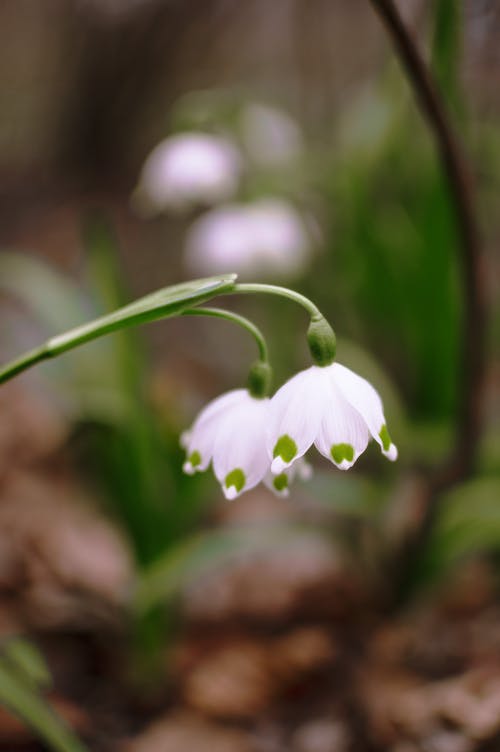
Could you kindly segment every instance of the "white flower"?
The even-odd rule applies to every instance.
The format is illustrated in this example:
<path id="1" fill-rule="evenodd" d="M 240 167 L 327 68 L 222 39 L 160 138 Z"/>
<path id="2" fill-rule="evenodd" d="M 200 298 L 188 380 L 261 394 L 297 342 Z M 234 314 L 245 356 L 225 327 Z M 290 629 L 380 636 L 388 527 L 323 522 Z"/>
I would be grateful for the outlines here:
<path id="1" fill-rule="evenodd" d="M 244 146 L 249 154 L 256 164 L 264 166 L 281 166 L 292 162 L 300 153 L 302 149 L 302 136 L 299 126 L 288 114 L 277 108 L 257 103 L 251 103 L 244 108 L 242 115 L 242 134 Z"/>
<path id="2" fill-rule="evenodd" d="M 243 278 L 257 274 L 261 276 L 276 276 L 282 279 L 295 276 L 303 270 L 311 255 L 313 245 L 310 230 L 299 213 L 289 203 L 276 199 L 265 199 L 248 204 L 235 204 L 215 209 L 201 216 L 191 227 L 186 240 L 186 264 L 193 273 L 206 275 L 224 273 L 230 270 L 237 273 Z"/>
<path id="3" fill-rule="evenodd" d="M 202 133 L 184 133 L 166 139 L 156 146 L 147 159 L 143 167 L 139 187 L 139 196 L 141 203 L 149 204 L 151 209 L 159 211 L 166 209 L 183 210 L 197 204 L 210 204 L 229 199 L 237 190 L 241 169 L 241 158 L 235 146 L 229 141 L 221 137 Z"/>
<path id="4" fill-rule="evenodd" d="M 386 426 L 381 399 L 369 382 L 342 365 L 335 363 L 325 367 L 313 366 L 290 379 L 275 395 L 271 401 L 269 427 L 267 433 L 267 449 L 272 460 L 271 471 L 278 476 L 305 453 L 313 443 L 319 451 L 341 469 L 348 470 L 365 449 L 371 436 L 378 442 L 385 456 L 391 460 L 397 459 L 397 449 L 391 440 Z"/>
<path id="5" fill-rule="evenodd" d="M 234 499 L 243 492 L 256 486 L 264 477 L 269 470 L 270 463 L 265 444 L 265 433 L 269 418 L 269 398 L 253 398 L 246 389 L 238 389 L 229 392 L 212 401 L 201 412 L 189 432 L 183 436 L 181 440 L 187 453 L 187 459 L 182 469 L 189 474 L 206 470 L 212 460 L 215 474 L 227 499 Z"/>

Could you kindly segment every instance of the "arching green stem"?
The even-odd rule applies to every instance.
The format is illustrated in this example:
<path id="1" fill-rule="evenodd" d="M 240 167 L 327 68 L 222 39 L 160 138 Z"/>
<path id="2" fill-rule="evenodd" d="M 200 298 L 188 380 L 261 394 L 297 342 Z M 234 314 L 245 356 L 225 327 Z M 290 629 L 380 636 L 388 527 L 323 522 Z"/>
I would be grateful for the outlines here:
<path id="1" fill-rule="evenodd" d="M 267 284 L 253 283 L 240 283 L 234 285 L 233 289 L 227 292 L 228 294 L 243 293 L 264 293 L 271 294 L 287 298 L 297 303 L 307 310 L 313 321 L 320 320 L 324 318 L 318 308 L 305 296 L 293 290 L 279 286 Z"/>
<path id="2" fill-rule="evenodd" d="M 260 360 L 264 362 L 268 362 L 268 351 L 266 342 L 262 333 L 255 324 L 248 319 L 238 314 L 224 309 L 199 307 L 200 308 L 192 308 L 184 310 L 181 315 L 186 316 L 205 316 L 218 318 L 238 324 L 252 335 L 258 347 Z"/>
<path id="3" fill-rule="evenodd" d="M 307 338 L 312 360 L 317 366 L 324 367 L 333 363 L 336 353 L 336 338 L 333 329 L 315 304 L 302 294 L 284 287 L 266 284 L 254 283 L 241 283 L 234 286 L 230 293 L 264 293 L 276 295 L 292 300 L 306 309 L 310 316 L 310 323 L 307 334 Z"/>
<path id="4" fill-rule="evenodd" d="M 261 365 L 267 363 L 267 348 L 263 335 L 252 322 L 237 314 L 219 309 L 187 307 L 189 303 L 195 306 L 223 294 L 240 293 L 266 293 L 286 298 L 299 304 L 310 314 L 311 322 L 308 332 L 308 340 L 313 360 L 317 365 L 324 366 L 332 362 L 335 355 L 335 336 L 330 326 L 319 310 L 309 299 L 293 290 L 275 285 L 255 283 L 235 284 L 236 275 L 225 275 L 164 288 L 106 315 L 51 338 L 41 346 L 26 353 L 0 369 L 0 384 L 12 378 L 21 372 L 40 362 L 57 356 L 80 345 L 109 333 L 134 325 L 178 315 L 207 315 L 225 319 L 239 324 L 253 335 L 258 345 Z M 259 391 L 264 380 L 259 367 L 254 374 L 257 385 L 254 390 Z"/>

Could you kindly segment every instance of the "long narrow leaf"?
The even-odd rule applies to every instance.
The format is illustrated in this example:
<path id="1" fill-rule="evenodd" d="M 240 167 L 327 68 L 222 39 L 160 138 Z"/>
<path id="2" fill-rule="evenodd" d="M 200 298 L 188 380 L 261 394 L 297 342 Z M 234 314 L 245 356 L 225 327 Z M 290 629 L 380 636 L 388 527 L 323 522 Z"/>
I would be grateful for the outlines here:
<path id="1" fill-rule="evenodd" d="M 201 279 L 163 288 L 119 309 L 50 339 L 43 345 L 8 364 L 0 371 L 0 383 L 9 379 L 18 373 L 39 362 L 56 356 L 79 345 L 123 328 L 176 315 L 186 308 L 207 301 L 220 294 L 230 292 L 233 288 L 236 277 L 235 273 L 221 276 Z"/>
<path id="2" fill-rule="evenodd" d="M 53 711 L 40 694 L 15 673 L 13 669 L 0 660 L 0 702 L 33 729 L 39 738 L 43 739 L 48 746 L 56 752 L 87 752 L 86 748 L 73 734 L 65 724 Z"/>

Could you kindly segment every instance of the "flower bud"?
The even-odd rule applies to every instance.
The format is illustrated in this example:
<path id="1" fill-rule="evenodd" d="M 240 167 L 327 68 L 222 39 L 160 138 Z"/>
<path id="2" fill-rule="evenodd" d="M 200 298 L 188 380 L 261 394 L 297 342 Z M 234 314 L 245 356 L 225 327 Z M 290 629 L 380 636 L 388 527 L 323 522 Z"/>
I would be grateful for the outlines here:
<path id="1" fill-rule="evenodd" d="M 249 394 L 255 398 L 263 398 L 268 396 L 270 392 L 270 388 L 273 374 L 272 369 L 269 363 L 264 361 L 259 360 L 254 363 L 250 370 L 247 383 Z"/>
<path id="2" fill-rule="evenodd" d="M 312 319 L 307 332 L 307 337 L 311 356 L 315 364 L 322 367 L 328 366 L 334 361 L 336 353 L 336 338 L 333 329 L 326 320 L 322 317 Z"/>

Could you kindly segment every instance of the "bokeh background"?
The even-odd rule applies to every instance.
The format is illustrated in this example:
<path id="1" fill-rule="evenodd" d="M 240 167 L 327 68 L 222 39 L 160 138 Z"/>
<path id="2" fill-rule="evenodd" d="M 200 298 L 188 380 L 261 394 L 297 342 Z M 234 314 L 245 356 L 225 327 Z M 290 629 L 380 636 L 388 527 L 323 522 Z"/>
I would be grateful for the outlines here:
<path id="1" fill-rule="evenodd" d="M 435 78 L 445 107 L 470 163 L 482 236 L 481 279 L 489 314 L 486 325 L 487 368 L 481 389 L 482 433 L 473 444 L 474 471 L 438 497 L 432 523 L 421 537 L 420 489 L 455 444 L 462 392 L 463 300 L 458 236 L 449 191 L 431 136 L 381 23 L 366 0 L 205 0 L 1 0 L 0 13 L 0 354 L 3 363 L 47 338 L 163 285 L 233 269 L 249 280 L 289 285 L 313 298 L 338 331 L 338 359 L 372 381 L 383 396 L 388 422 L 401 457 L 393 466 L 372 445 L 348 474 L 313 456 L 314 476 L 283 501 L 261 487 L 228 504 L 211 475 L 185 477 L 178 437 L 208 400 L 243 383 L 256 349 L 249 336 L 227 322 L 175 318 L 102 339 L 37 368 L 0 387 L 0 750 L 79 750 L 78 737 L 88 750 L 140 752 L 378 752 L 493 752 L 500 744 L 500 441 L 499 320 L 500 8 L 493 0 L 400 0 L 398 7 Z M 236 154 L 231 185 L 223 194 L 178 202 L 152 195 L 143 166 L 157 144 L 189 132 L 222 138 Z M 224 304 L 258 322 L 268 339 L 277 385 L 308 364 L 305 312 L 285 300 L 225 297 Z M 200 228 L 209 215 L 218 224 L 216 248 L 229 230 L 220 217 L 229 207 L 265 209 L 260 247 L 241 241 L 255 236 L 253 222 L 227 236 L 227 257 L 215 257 Z"/>

